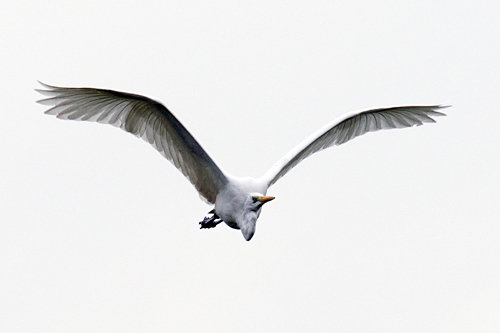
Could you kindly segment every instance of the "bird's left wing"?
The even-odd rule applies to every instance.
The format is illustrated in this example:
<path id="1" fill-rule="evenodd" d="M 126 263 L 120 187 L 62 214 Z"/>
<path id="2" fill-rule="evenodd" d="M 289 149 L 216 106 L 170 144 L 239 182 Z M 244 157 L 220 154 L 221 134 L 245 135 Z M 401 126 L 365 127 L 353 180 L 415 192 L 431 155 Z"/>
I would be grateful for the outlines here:
<path id="1" fill-rule="evenodd" d="M 435 106 L 406 106 L 375 109 L 359 112 L 353 112 L 329 123 L 306 139 L 290 151 L 262 176 L 261 180 L 270 186 L 283 176 L 290 170 L 307 157 L 317 152 L 335 145 L 340 145 L 356 137 L 366 133 L 384 129 L 401 128 L 421 125 L 426 122 L 436 122 L 432 117 L 445 115 L 437 111 L 448 106 L 433 105 Z"/>
<path id="2" fill-rule="evenodd" d="M 40 82 L 45 89 L 37 91 L 50 97 L 37 102 L 42 104 L 54 106 L 45 112 L 63 119 L 86 121 L 94 121 L 118 127 L 143 139 L 149 143 L 176 166 L 189 180 L 199 192 L 200 196 L 210 203 L 214 203 L 219 190 L 228 182 L 225 175 L 194 138 L 166 107 L 160 103 L 143 96 L 110 90 L 87 88 L 65 88 L 46 85 Z"/>

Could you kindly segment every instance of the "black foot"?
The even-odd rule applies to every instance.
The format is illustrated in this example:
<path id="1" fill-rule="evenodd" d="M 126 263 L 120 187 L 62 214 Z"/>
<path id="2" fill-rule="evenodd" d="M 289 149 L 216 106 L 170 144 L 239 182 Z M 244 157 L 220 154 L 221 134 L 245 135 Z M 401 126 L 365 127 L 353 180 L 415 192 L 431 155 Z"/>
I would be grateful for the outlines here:
<path id="1" fill-rule="evenodd" d="M 199 222 L 200 226 L 200 229 L 208 228 L 212 228 L 216 227 L 219 223 L 223 222 L 223 221 L 220 217 L 215 214 L 214 210 L 208 213 L 214 215 L 210 217 L 204 217 L 203 221 Z"/>

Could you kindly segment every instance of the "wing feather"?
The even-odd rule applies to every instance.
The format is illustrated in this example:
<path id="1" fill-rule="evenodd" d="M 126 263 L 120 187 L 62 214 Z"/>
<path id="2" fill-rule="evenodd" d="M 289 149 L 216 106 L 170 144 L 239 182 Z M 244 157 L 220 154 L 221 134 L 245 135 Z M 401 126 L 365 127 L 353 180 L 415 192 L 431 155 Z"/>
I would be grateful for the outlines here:
<path id="1" fill-rule="evenodd" d="M 190 181 L 207 202 L 214 203 L 219 190 L 228 182 L 226 176 L 193 137 L 168 109 L 160 103 L 143 96 L 110 90 L 89 88 L 67 88 L 51 86 L 41 83 L 44 89 L 37 91 L 49 97 L 38 101 L 40 104 L 52 106 L 46 113 L 61 119 L 84 121 L 93 121 L 118 127 L 141 138 L 150 144 L 177 167 Z"/>
<path id="2" fill-rule="evenodd" d="M 443 116 L 444 113 L 437 111 L 448 106 L 433 105 L 435 106 L 407 106 L 383 108 L 351 113 L 331 122 L 313 134 L 290 151 L 271 168 L 261 179 L 270 186 L 303 160 L 309 156 L 315 153 L 332 146 L 340 145 L 366 133 L 384 129 L 401 128 L 416 126 L 420 126 L 424 123 L 436 122 L 432 117 Z"/>

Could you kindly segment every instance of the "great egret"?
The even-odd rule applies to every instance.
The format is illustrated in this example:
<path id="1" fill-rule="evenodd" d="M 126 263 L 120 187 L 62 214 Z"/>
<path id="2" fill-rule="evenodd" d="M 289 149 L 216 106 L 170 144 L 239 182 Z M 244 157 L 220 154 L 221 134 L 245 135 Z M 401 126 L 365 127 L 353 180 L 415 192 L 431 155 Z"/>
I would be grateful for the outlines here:
<path id="1" fill-rule="evenodd" d="M 258 179 L 248 177 L 240 178 L 229 175 L 216 164 L 188 131 L 164 105 L 144 96 L 116 91 L 90 88 L 66 88 L 47 85 L 40 82 L 44 89 L 36 90 L 49 97 L 37 102 L 54 106 L 45 112 L 63 119 L 97 122 L 116 126 L 141 138 L 148 142 L 166 158 L 174 164 L 194 186 L 206 202 L 215 205 L 210 217 L 206 217 L 200 222 L 201 228 L 211 228 L 222 222 L 235 229 L 240 229 L 245 239 L 249 241 L 254 235 L 257 221 L 263 205 L 275 198 L 266 194 L 268 188 L 304 159 L 317 152 L 329 147 L 342 144 L 365 133 L 384 129 L 409 127 L 435 121 L 432 117 L 445 115 L 437 110 L 445 107 L 439 105 L 425 106 L 404 106 L 374 109 L 347 114 L 329 123 L 311 135 L 290 151 Z"/>

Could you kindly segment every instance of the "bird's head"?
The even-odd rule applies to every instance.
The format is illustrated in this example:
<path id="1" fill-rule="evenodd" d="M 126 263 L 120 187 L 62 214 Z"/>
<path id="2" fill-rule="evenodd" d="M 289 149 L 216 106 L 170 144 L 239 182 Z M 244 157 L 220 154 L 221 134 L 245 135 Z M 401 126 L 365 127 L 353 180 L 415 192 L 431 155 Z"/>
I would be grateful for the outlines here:
<path id="1" fill-rule="evenodd" d="M 239 224 L 239 226 L 245 239 L 248 241 L 252 238 L 255 232 L 256 222 L 260 214 L 261 209 L 264 204 L 276 198 L 272 196 L 267 196 L 257 193 L 251 193 L 248 197 L 245 203 L 245 209 L 242 218 L 244 219 Z"/>

